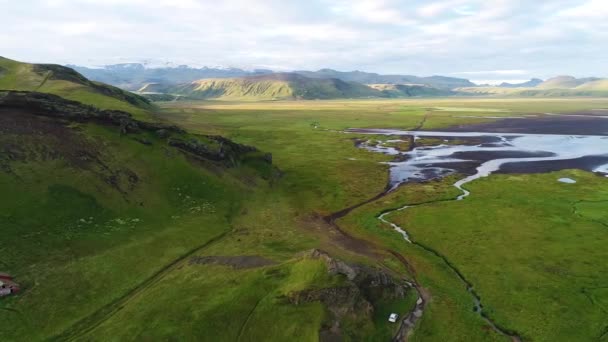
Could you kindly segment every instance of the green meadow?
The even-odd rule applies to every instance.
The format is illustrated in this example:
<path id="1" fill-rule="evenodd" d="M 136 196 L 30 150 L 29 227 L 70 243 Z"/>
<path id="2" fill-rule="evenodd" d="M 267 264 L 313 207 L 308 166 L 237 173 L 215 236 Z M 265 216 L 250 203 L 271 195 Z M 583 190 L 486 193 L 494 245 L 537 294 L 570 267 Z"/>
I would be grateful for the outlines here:
<path id="1" fill-rule="evenodd" d="M 471 282 L 482 299 L 485 313 L 504 329 L 516 332 L 526 340 L 571 340 L 584 335 L 590 339 L 601 337 L 608 324 L 603 318 L 602 279 L 601 261 L 606 256 L 600 244 L 607 235 L 603 201 L 608 199 L 602 189 L 608 186 L 608 180 L 583 171 L 564 171 L 557 173 L 529 175 L 495 176 L 472 183 L 470 187 L 474 195 L 462 202 L 442 202 L 396 213 L 388 217 L 409 230 L 417 241 L 445 256 Z M 354 135 L 336 132 L 349 127 L 411 128 L 417 126 L 425 116 L 424 128 L 433 129 L 459 124 L 489 121 L 485 116 L 509 116 L 547 112 L 570 112 L 606 107 L 606 99 L 439 99 L 396 101 L 381 100 L 254 103 L 173 103 L 165 105 L 165 117 L 197 131 L 225 134 L 238 141 L 253 143 L 273 153 L 276 163 L 284 172 L 281 182 L 288 192 L 298 193 L 297 205 L 323 215 L 359 203 L 382 191 L 386 184 L 387 166 L 378 163 L 389 158 L 352 148 Z M 441 259 L 416 246 L 409 245 L 376 218 L 383 211 L 410 203 L 418 203 L 453 198 L 459 193 L 450 186 L 452 179 L 425 185 L 408 185 L 393 194 L 359 208 L 340 220 L 339 225 L 351 233 L 387 248 L 397 249 L 421 270 L 418 276 L 433 296 L 433 300 L 414 336 L 423 340 L 449 337 L 454 340 L 498 338 L 472 309 L 473 300 L 460 281 Z M 560 183 L 556 179 L 569 175 L 580 182 L 572 185 Z"/>
<path id="2" fill-rule="evenodd" d="M 459 193 L 451 185 L 456 178 L 404 186 L 389 195 L 360 206 L 335 222 L 348 236 L 365 241 L 364 248 L 347 243 L 322 217 L 372 199 L 387 187 L 389 157 L 355 148 L 354 140 L 363 136 L 340 132 L 349 127 L 392 128 L 436 128 L 494 120 L 483 116 L 504 116 L 608 108 L 606 99 L 448 99 L 233 102 L 222 101 L 162 103 L 155 116 L 198 134 L 221 135 L 272 154 L 273 169 L 252 157 L 233 167 L 198 161 L 174 150 L 152 133 L 121 135 L 116 129 L 94 124 L 71 124 L 75 142 L 96 146 L 98 163 L 86 168 L 65 158 L 49 158 L 46 149 L 65 145 L 57 136 L 2 135 L 0 141 L 26 147 L 28 158 L 10 161 L 10 172 L 0 172 L 0 222 L 3 234 L 0 267 L 16 276 L 25 289 L 21 295 L 0 299 L 0 341 L 128 340 L 316 341 L 333 319 L 327 307 L 317 301 L 295 305 L 287 300 L 294 292 L 339 287 L 347 283 L 345 276 L 328 274 L 327 264 L 302 254 L 316 247 L 343 261 L 385 269 L 399 279 L 418 282 L 431 300 L 409 339 L 413 341 L 508 341 L 506 337 L 494 331 L 473 309 L 473 298 L 453 269 L 458 269 L 474 286 L 484 305 L 484 312 L 497 324 L 531 341 L 567 341 L 605 338 L 607 299 L 603 241 L 608 235 L 608 221 L 602 201 L 608 201 L 608 179 L 577 170 L 531 175 L 496 175 L 467 184 L 473 195 L 459 203 L 448 201 Z M 373 315 L 356 314 L 342 319 L 342 337 L 348 341 L 389 341 L 398 327 L 385 321 L 389 312 L 409 313 L 416 299 L 411 291 L 403 300 L 375 302 Z M 250 268 L 216 264 L 192 264 L 191 257 L 258 256 L 270 263 Z M 419 244 L 409 244 L 376 216 L 387 210 L 418 203 L 428 204 L 389 215 L 388 219 L 404 227 Z M 556 181 L 565 175 L 579 180 L 575 185 Z M 404 256 L 408 269 L 395 255 Z"/>

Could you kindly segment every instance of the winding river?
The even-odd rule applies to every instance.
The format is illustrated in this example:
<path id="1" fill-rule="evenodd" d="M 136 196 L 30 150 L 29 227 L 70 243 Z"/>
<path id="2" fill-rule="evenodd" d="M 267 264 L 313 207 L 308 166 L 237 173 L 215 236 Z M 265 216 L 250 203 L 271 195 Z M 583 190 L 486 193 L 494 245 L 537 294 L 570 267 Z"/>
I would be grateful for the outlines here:
<path id="1" fill-rule="evenodd" d="M 364 141 L 357 146 L 373 152 L 388 154 L 395 156 L 397 160 L 390 162 L 390 192 L 406 182 L 417 182 L 440 178 L 457 173 L 469 174 L 453 184 L 461 193 L 451 201 L 461 201 L 471 194 L 464 186 L 468 183 L 496 172 L 543 172 L 569 168 L 578 168 L 594 172 L 606 176 L 608 172 L 608 136 L 594 135 L 538 134 L 512 133 L 406 131 L 382 129 L 351 129 L 346 132 L 403 137 L 408 139 L 393 139 L 382 142 Z M 456 274 L 473 298 L 475 311 L 481 316 L 483 320 L 497 332 L 516 341 L 522 341 L 516 333 L 499 326 L 484 313 L 481 299 L 465 276 L 443 255 L 431 248 L 414 240 L 404 228 L 390 221 L 387 217 L 393 213 L 426 204 L 406 205 L 397 209 L 382 213 L 377 219 L 389 225 L 409 243 L 415 244 L 442 259 Z M 433 142 L 441 142 L 424 146 L 417 146 L 407 151 L 400 151 L 389 144 L 402 141 L 419 141 L 425 138 L 433 138 Z M 411 329 L 413 317 L 411 313 L 403 322 L 402 329 Z M 416 308 L 420 315 L 423 308 Z"/>

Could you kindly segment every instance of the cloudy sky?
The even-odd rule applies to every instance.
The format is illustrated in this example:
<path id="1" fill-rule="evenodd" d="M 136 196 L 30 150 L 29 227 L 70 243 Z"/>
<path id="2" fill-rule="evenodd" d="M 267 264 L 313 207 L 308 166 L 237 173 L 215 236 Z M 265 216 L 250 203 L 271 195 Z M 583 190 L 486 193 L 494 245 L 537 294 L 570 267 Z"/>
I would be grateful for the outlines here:
<path id="1" fill-rule="evenodd" d="M 327 68 L 421 75 L 441 74 L 479 80 L 523 80 L 534 76 L 543 78 L 560 74 L 579 76 L 608 76 L 608 2 L 604 0 L 487 0 L 483 1 L 445 0 L 129 0 L 0 0 L 0 55 L 25 61 L 79 64 L 88 66 L 149 60 L 155 63 L 168 62 L 201 66 L 263 67 L 282 70 Z"/>

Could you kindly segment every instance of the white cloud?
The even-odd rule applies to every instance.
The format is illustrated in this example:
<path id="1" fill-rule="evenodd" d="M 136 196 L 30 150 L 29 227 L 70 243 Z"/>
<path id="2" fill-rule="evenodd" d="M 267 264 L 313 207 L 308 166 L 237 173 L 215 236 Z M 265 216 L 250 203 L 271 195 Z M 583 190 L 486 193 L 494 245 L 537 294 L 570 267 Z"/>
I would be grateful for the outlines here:
<path id="1" fill-rule="evenodd" d="M 516 70 L 500 70 L 478 71 L 473 71 L 455 72 L 452 74 L 459 75 L 476 75 L 483 74 L 504 75 L 525 75 L 529 73 L 527 70 L 520 70 L 514 69 Z"/>
<path id="2" fill-rule="evenodd" d="M 330 67 L 341 69 L 364 69 L 381 72 L 424 74 L 451 74 L 465 69 L 460 75 L 501 78 L 543 76 L 555 73 L 596 74 L 605 69 L 606 41 L 608 37 L 608 7 L 603 0 L 541 0 L 530 2 L 507 0 L 433 0 L 317 0 L 297 1 L 267 0 L 28 0 L 15 1 L 0 0 L 2 7 L 0 14 L 3 29 L 0 33 L 1 55 L 30 61 L 90 64 L 100 64 L 133 60 L 152 59 L 194 64 L 225 65 L 250 67 L 270 65 L 293 69 Z"/>

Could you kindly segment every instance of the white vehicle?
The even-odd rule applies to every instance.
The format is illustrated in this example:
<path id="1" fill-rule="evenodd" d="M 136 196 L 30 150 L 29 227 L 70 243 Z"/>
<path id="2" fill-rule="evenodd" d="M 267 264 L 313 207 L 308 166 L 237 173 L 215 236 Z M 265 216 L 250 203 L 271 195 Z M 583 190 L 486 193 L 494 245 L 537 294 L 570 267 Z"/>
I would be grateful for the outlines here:
<path id="1" fill-rule="evenodd" d="M 399 317 L 397 313 L 391 313 L 389 316 L 388 321 L 392 323 L 395 323 L 397 321 L 398 317 Z"/>

